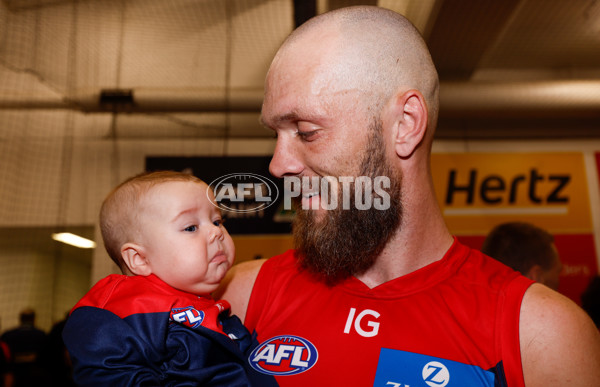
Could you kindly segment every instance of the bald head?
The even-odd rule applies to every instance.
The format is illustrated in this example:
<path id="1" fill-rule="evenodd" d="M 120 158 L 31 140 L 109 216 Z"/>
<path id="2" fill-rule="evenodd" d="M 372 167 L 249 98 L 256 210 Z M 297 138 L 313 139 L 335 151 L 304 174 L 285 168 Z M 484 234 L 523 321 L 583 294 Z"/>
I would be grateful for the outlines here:
<path id="1" fill-rule="evenodd" d="M 427 103 L 430 129 L 436 126 L 438 107 L 438 80 L 437 73 L 426 45 L 418 31 L 409 21 L 399 14 L 383 8 L 367 6 L 358 6 L 340 9 L 320 15 L 306 22 L 292 33 L 284 43 L 273 61 L 269 75 L 276 71 L 289 71 L 289 64 L 306 63 L 312 67 L 313 75 L 317 80 L 313 85 L 317 93 L 319 87 L 330 90 L 343 91 L 351 90 L 358 91 L 370 107 L 380 108 L 394 94 L 404 90 L 415 89 L 422 93 Z"/>
<path id="2" fill-rule="evenodd" d="M 156 171 L 143 173 L 127 179 L 112 190 L 102 204 L 100 212 L 100 227 L 105 247 L 111 259 L 120 267 L 124 273 L 127 269 L 121 254 L 121 247 L 128 242 L 133 242 L 137 240 L 145 224 L 141 219 L 144 207 L 144 200 L 151 188 L 164 183 L 181 181 L 198 183 L 203 184 L 202 180 L 192 175 L 180 172 L 168 171 Z"/>

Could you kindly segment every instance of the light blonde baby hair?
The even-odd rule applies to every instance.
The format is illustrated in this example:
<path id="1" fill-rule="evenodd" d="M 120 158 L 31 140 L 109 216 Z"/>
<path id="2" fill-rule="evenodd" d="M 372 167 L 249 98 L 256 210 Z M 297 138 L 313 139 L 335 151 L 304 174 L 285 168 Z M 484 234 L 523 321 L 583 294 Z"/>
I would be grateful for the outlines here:
<path id="1" fill-rule="evenodd" d="M 190 174 L 172 171 L 158 171 L 154 172 L 147 172 L 131 177 L 120 184 L 110 192 L 102 204 L 100 212 L 100 226 L 105 248 L 112 260 L 125 272 L 126 267 L 121 254 L 121 248 L 125 243 L 130 242 L 135 238 L 143 224 L 140 224 L 139 216 L 142 200 L 151 188 L 162 183 L 177 181 L 202 183 L 202 180 Z"/>

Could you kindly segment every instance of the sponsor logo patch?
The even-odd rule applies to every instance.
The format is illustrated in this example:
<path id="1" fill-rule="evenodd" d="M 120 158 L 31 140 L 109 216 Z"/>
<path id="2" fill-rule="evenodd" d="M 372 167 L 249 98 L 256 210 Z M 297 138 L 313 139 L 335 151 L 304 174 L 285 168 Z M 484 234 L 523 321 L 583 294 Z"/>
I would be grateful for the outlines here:
<path id="1" fill-rule="evenodd" d="M 373 386 L 378 387 L 415 387 L 419 386 L 428 387 L 472 386 L 491 387 L 498 386 L 496 376 L 492 371 L 483 369 L 477 366 L 425 355 L 385 348 L 381 348 L 375 380 Z"/>

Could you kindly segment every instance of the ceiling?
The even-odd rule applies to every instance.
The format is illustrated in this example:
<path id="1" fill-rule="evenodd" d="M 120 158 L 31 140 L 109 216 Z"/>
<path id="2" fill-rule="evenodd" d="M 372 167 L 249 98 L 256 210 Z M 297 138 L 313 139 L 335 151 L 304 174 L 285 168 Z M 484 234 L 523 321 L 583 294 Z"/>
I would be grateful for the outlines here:
<path id="1" fill-rule="evenodd" d="M 442 82 L 439 137 L 600 137 L 600 0 L 317 0 L 101 0 L 3 0 L 0 6 L 0 122 L 3 110 L 38 111 L 52 109 L 74 110 L 90 114 L 105 112 L 119 113 L 120 137 L 158 136 L 255 137 L 271 136 L 258 123 L 263 81 L 269 62 L 280 43 L 295 26 L 314 14 L 348 5 L 370 4 L 392 9 L 407 16 L 423 34 L 429 46 Z M 100 128 L 97 135 L 105 135 L 107 128 Z"/>

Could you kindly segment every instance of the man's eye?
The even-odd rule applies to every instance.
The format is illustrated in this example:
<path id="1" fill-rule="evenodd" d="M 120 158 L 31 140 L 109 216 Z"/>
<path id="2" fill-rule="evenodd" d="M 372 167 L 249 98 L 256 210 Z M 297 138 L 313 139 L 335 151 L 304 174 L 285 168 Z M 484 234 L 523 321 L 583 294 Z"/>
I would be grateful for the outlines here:
<path id="1" fill-rule="evenodd" d="M 193 226 L 189 226 L 184 229 L 184 231 L 189 232 L 193 232 L 197 230 L 197 226 L 195 225 L 191 225 Z"/>
<path id="2" fill-rule="evenodd" d="M 298 131 L 297 134 L 301 139 L 305 141 L 309 141 L 313 140 L 318 132 L 318 130 L 315 130 L 311 131 L 302 131 L 304 132 Z"/>

